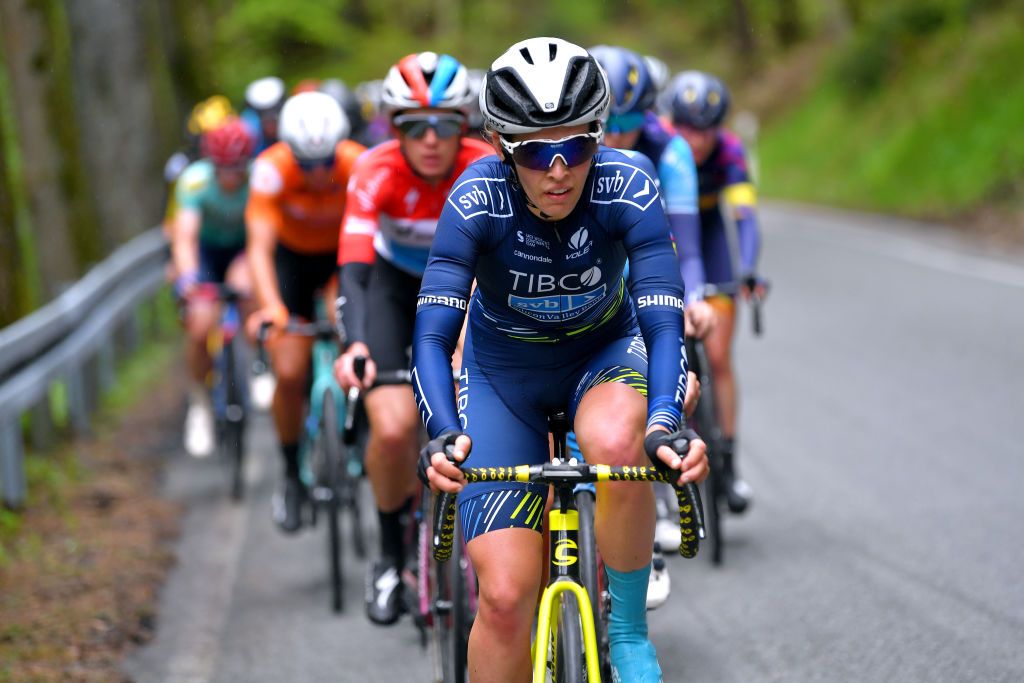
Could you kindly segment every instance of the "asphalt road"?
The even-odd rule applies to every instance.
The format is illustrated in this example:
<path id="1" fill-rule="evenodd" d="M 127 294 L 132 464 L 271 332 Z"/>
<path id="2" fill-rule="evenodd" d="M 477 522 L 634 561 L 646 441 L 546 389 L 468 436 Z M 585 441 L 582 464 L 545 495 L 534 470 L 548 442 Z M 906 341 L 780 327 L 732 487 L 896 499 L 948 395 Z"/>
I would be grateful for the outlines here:
<path id="1" fill-rule="evenodd" d="M 765 311 L 766 335 L 754 340 L 743 318 L 736 353 L 742 396 L 739 451 L 742 470 L 756 492 L 756 503 L 746 517 L 727 519 L 725 565 L 714 569 L 706 558 L 670 560 L 674 591 L 667 605 L 650 615 L 652 635 L 668 681 L 1024 681 L 1024 448 L 1019 437 L 1024 414 L 1024 265 L 1021 255 L 980 253 L 952 234 L 902 222 L 773 204 L 762 210 L 765 229 L 763 271 L 774 283 Z M 254 427 L 249 496 L 241 507 L 226 502 L 220 474 L 212 463 L 175 458 L 168 471 L 167 491 L 189 506 L 176 567 L 163 594 L 156 640 L 130 657 L 124 671 L 137 682 L 181 683 L 291 681 L 428 681 L 428 660 L 408 619 L 388 630 L 370 626 L 361 611 L 363 567 L 348 565 L 348 610 L 340 618 L 329 613 L 323 529 L 286 539 L 271 528 L 268 499 L 278 468 L 268 422 L 261 418 Z"/>

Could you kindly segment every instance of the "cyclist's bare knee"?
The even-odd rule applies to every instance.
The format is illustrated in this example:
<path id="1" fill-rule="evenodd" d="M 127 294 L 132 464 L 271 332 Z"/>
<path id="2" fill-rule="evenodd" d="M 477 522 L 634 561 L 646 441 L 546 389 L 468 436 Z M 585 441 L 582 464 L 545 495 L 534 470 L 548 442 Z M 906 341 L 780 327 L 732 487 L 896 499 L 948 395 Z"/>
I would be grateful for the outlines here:
<path id="1" fill-rule="evenodd" d="M 468 549 L 479 579 L 479 610 L 478 621 L 487 629 L 511 639 L 518 639 L 531 628 L 541 581 L 541 569 L 536 559 L 541 552 L 542 536 L 530 529 L 505 529 L 478 536 L 470 542 Z"/>

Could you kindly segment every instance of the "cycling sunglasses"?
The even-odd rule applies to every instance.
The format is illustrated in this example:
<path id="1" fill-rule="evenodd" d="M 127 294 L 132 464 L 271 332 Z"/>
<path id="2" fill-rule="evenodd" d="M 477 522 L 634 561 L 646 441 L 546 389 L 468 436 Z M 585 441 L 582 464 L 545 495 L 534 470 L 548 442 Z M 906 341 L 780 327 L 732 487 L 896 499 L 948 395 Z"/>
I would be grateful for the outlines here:
<path id="1" fill-rule="evenodd" d="M 606 122 L 606 128 L 609 133 L 629 133 L 639 129 L 643 126 L 645 120 L 645 116 L 643 112 L 631 112 L 629 113 L 609 116 Z"/>
<path id="2" fill-rule="evenodd" d="M 296 159 L 298 165 L 303 171 L 308 172 L 320 169 L 324 169 L 333 167 L 335 163 L 335 156 L 333 154 L 327 157 L 316 159 Z"/>
<path id="3" fill-rule="evenodd" d="M 596 153 L 602 133 L 601 129 L 596 131 L 569 136 L 556 140 L 545 139 L 511 142 L 499 137 L 502 146 L 512 158 L 516 165 L 532 170 L 547 171 L 559 156 L 567 167 L 574 167 L 590 161 Z"/>
<path id="4" fill-rule="evenodd" d="M 447 139 L 460 134 L 464 127 L 466 120 L 463 115 L 455 113 L 449 114 L 406 114 L 395 116 L 392 121 L 393 125 L 405 136 L 415 139 L 422 139 L 429 129 L 433 129 L 439 139 Z"/>

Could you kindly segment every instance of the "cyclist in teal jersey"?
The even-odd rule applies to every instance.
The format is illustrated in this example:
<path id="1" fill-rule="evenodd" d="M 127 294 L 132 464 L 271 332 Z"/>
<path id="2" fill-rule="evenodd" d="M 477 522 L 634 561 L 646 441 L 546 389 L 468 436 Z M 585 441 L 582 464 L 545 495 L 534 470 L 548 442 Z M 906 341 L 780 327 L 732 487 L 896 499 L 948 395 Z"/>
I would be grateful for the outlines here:
<path id="1" fill-rule="evenodd" d="M 249 288 L 249 279 L 244 257 L 246 231 L 244 213 L 248 197 L 248 161 L 255 143 L 240 119 L 232 118 L 224 124 L 204 135 L 201 142 L 202 158 L 187 167 L 178 180 L 175 191 L 176 210 L 173 223 L 172 255 L 177 274 L 175 291 L 186 305 L 185 323 L 187 332 L 186 357 L 192 383 L 185 429 L 185 448 L 191 454 L 200 458 L 213 452 L 214 441 L 212 408 L 206 386 L 211 361 L 207 349 L 207 336 L 218 321 L 219 312 L 215 303 L 194 297 L 198 283 L 228 283 L 242 292 Z"/>

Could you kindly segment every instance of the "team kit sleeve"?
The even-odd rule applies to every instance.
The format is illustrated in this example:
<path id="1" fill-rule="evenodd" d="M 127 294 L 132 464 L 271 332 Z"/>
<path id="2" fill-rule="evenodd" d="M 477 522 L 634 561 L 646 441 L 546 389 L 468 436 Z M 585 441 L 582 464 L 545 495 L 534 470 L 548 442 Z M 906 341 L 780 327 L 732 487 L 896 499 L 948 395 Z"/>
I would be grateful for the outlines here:
<path id="1" fill-rule="evenodd" d="M 728 147 L 726 157 L 726 184 L 722 191 L 722 195 L 733 211 L 736 224 L 738 248 L 742 275 L 755 273 L 760 247 L 761 238 L 756 209 L 756 190 L 749 177 L 744 150 L 739 141 L 735 140 Z"/>
<path id="2" fill-rule="evenodd" d="M 648 412 L 647 427 L 662 426 L 672 432 L 681 425 L 683 400 L 686 393 L 687 363 L 683 341 L 684 327 L 683 317 L 684 289 L 670 241 L 665 231 L 666 218 L 661 202 L 650 202 L 645 209 L 623 202 L 616 221 L 630 263 L 631 293 L 637 308 L 637 317 L 648 354 Z"/>
<path id="3" fill-rule="evenodd" d="M 413 345 L 413 386 L 418 407 L 431 439 L 447 431 L 461 429 L 461 423 L 458 417 L 451 371 L 451 361 L 467 310 L 481 240 L 480 221 L 465 220 L 454 207 L 450 195 L 439 221 L 418 298 Z"/>
<path id="4" fill-rule="evenodd" d="M 174 199 L 177 207 L 182 209 L 202 210 L 203 195 L 212 179 L 210 174 L 202 162 L 194 162 L 183 171 L 175 185 Z"/>
<path id="5" fill-rule="evenodd" d="M 702 256 L 701 231 L 698 207 L 698 183 L 696 166 L 689 145 L 679 136 L 675 136 L 670 142 L 659 161 L 658 168 L 670 230 L 675 242 L 680 274 L 685 284 L 687 303 L 699 299 L 706 283 L 706 275 Z"/>
<path id="6" fill-rule="evenodd" d="M 377 168 L 367 163 L 357 164 L 348 183 L 345 212 L 342 222 L 338 257 L 340 293 L 342 298 L 341 313 L 348 343 L 365 342 L 369 284 L 371 269 L 375 259 L 374 240 L 379 224 L 379 215 L 388 183 L 389 174 L 387 168 Z M 364 163 L 373 157 L 364 157 Z"/>
<path id="7" fill-rule="evenodd" d="M 279 198 L 284 188 L 284 179 L 280 171 L 274 163 L 266 156 L 266 152 L 258 157 L 254 163 L 250 176 L 250 190 L 245 212 L 245 219 L 248 226 L 257 221 L 269 224 L 277 232 L 283 224 L 283 216 L 279 202 Z"/>

